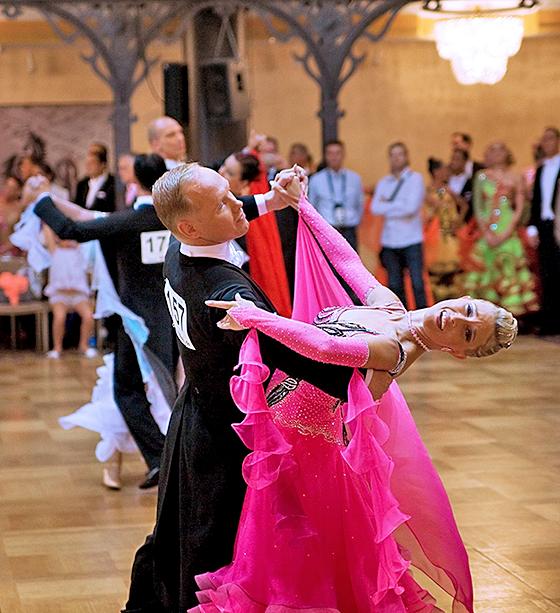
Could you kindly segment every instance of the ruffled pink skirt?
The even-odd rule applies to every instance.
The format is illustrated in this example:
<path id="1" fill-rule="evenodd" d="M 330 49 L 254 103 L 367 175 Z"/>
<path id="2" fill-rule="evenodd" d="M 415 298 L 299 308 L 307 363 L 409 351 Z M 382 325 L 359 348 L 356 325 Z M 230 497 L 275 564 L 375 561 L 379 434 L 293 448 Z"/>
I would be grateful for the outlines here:
<path id="1" fill-rule="evenodd" d="M 460 550 L 450 565 L 462 566 L 459 574 L 454 567 L 449 573 L 437 565 L 444 560 L 431 560 L 414 534 L 415 526 L 390 489 L 396 466 L 383 447 L 391 442 L 390 428 L 380 417 L 378 403 L 374 403 L 360 375 L 356 372 L 349 387 L 349 402 L 343 405 L 309 385 L 301 382 L 269 408 L 262 385 L 269 373 L 260 359 L 256 334 L 250 333 L 241 352 L 242 374 L 232 379 L 232 394 L 238 406 L 246 415 L 242 424 L 234 426 L 240 437 L 252 452 L 244 461 L 243 472 L 248 487 L 239 525 L 232 564 L 197 577 L 199 605 L 188 613 L 296 613 L 389 613 L 437 611 L 433 598 L 414 581 L 409 569 L 414 551 L 421 551 L 417 565 L 455 597 L 454 611 L 472 611 L 472 591 L 464 549 L 451 530 L 446 546 Z M 286 377 L 275 373 L 271 387 Z M 439 531 L 438 538 L 446 539 L 446 533 Z M 396 536 L 402 532 L 404 547 Z"/>

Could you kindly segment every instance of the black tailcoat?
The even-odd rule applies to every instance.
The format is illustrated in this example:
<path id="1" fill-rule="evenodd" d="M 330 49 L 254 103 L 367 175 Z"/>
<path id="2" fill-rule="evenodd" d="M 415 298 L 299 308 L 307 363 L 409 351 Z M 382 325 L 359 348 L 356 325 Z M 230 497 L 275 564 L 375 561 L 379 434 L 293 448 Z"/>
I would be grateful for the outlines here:
<path id="1" fill-rule="evenodd" d="M 243 270 L 225 261 L 212 258 L 194 258 L 180 254 L 180 243 L 172 241 L 166 257 L 164 270 L 168 303 L 175 314 L 174 320 L 186 375 L 186 383 L 174 407 L 163 456 L 158 505 L 158 514 L 154 533 L 137 553 L 133 571 L 130 598 L 125 611 L 182 612 L 196 603 L 194 575 L 216 569 L 230 563 L 245 490 L 240 468 L 247 451 L 230 424 L 242 421 L 243 417 L 231 398 L 229 384 L 246 332 L 221 331 L 215 324 L 225 315 L 223 311 L 206 307 L 205 300 L 233 300 L 237 293 L 270 311 L 274 309 L 266 296 Z M 303 378 L 334 396 L 345 399 L 352 369 L 321 364 L 302 357 L 261 334 L 259 338 L 263 360 L 271 369 L 277 367 L 295 377 Z"/>

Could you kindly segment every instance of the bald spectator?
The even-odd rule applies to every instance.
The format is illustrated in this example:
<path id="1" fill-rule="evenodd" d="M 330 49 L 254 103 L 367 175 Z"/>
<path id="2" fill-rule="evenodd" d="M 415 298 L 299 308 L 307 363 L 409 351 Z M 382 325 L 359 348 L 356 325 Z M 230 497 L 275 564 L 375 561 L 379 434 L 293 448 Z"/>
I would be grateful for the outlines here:
<path id="1" fill-rule="evenodd" d="M 153 120 L 148 127 L 148 138 L 152 152 L 161 156 L 164 160 L 168 170 L 186 162 L 186 144 L 185 135 L 182 126 L 173 118 L 167 116 L 163 116 Z"/>

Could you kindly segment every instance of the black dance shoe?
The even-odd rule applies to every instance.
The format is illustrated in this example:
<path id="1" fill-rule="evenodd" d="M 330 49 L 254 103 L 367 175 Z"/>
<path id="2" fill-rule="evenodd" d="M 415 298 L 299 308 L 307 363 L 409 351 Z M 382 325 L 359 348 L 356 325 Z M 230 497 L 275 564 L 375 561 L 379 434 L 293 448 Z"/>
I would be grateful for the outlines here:
<path id="1" fill-rule="evenodd" d="M 139 489 L 149 489 L 158 485 L 159 479 L 160 467 L 155 467 L 149 471 L 146 475 L 146 479 L 139 485 Z"/>

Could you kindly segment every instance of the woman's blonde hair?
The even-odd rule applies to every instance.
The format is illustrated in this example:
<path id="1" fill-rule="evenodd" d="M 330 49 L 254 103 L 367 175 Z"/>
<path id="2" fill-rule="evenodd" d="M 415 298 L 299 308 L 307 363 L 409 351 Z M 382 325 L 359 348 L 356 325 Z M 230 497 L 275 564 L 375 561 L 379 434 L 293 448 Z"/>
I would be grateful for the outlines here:
<path id="1" fill-rule="evenodd" d="M 495 334 L 483 345 L 472 351 L 466 351 L 465 354 L 469 357 L 486 357 L 494 354 L 504 348 L 509 348 L 517 336 L 518 328 L 518 324 L 516 319 L 510 312 L 503 308 L 493 305 L 496 310 L 495 323 Z"/>

